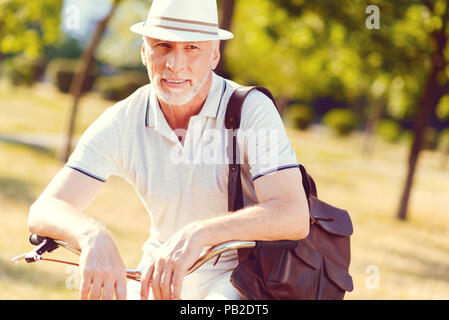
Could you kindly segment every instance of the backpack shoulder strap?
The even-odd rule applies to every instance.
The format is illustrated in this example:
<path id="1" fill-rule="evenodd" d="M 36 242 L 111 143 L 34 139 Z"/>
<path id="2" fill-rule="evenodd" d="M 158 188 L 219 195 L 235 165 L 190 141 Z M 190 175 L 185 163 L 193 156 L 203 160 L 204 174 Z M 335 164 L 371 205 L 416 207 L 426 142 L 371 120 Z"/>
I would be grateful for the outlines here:
<path id="1" fill-rule="evenodd" d="M 256 90 L 260 91 L 269 97 L 273 102 L 277 109 L 277 106 L 274 98 L 270 91 L 264 87 L 260 86 L 241 86 L 236 89 L 233 93 L 228 103 L 225 118 L 225 125 L 227 129 L 232 129 L 234 130 L 239 128 L 240 126 L 241 112 L 244 101 L 248 95 L 252 90 Z"/>
<path id="2" fill-rule="evenodd" d="M 236 137 L 236 130 L 240 129 L 241 112 L 243 104 L 249 93 L 253 90 L 259 90 L 268 96 L 273 102 L 276 105 L 274 98 L 269 90 L 263 87 L 257 86 L 241 86 L 235 90 L 229 100 L 226 111 L 225 118 L 225 126 L 229 131 L 230 138 L 228 141 L 232 140 L 232 148 L 232 152 L 229 159 L 228 196 L 228 211 L 236 211 L 244 207 L 243 199 L 242 186 L 240 171 L 240 165 L 237 161 L 239 152 Z"/>
<path id="3" fill-rule="evenodd" d="M 238 152 L 238 147 L 234 131 L 240 128 L 242 106 L 249 93 L 253 90 L 259 90 L 270 98 L 273 102 L 277 110 L 277 106 L 274 98 L 270 91 L 264 87 L 260 86 L 241 86 L 235 90 L 229 100 L 226 111 L 225 118 L 225 128 L 231 130 L 232 140 L 232 153 L 233 155 L 229 162 L 228 195 L 228 211 L 235 211 L 243 208 L 243 200 L 241 179 L 240 172 L 240 164 L 238 164 L 236 160 Z M 299 168 L 302 175 L 302 183 L 306 193 L 307 198 L 311 195 L 317 197 L 316 185 L 312 177 L 308 174 L 303 166 L 299 163 Z"/>
<path id="4" fill-rule="evenodd" d="M 302 183 L 306 194 L 307 200 L 311 195 L 317 198 L 317 194 L 316 185 L 312 177 L 307 173 L 305 167 L 299 163 L 299 167 L 301 172 L 302 178 Z"/>

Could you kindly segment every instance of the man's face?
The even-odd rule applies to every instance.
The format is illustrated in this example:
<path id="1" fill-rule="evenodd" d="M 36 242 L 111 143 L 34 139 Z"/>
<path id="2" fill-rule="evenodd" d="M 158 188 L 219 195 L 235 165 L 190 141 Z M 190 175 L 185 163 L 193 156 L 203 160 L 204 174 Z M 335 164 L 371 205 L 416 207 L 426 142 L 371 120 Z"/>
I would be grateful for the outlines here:
<path id="1" fill-rule="evenodd" d="M 219 41 L 185 42 L 171 42 L 145 37 L 142 47 L 142 62 L 147 68 L 149 77 L 156 91 L 157 97 L 169 105 L 184 105 L 191 101 L 197 94 L 209 78 L 211 70 L 214 70 L 217 65 L 220 58 L 219 47 Z"/>

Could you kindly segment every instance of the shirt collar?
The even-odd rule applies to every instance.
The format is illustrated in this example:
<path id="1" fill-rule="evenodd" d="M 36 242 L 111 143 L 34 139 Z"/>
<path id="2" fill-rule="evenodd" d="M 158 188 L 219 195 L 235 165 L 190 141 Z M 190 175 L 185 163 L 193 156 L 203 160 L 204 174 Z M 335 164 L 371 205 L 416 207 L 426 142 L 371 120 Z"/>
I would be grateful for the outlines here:
<path id="1" fill-rule="evenodd" d="M 208 95 L 202 108 L 198 115 L 199 116 L 217 118 L 218 112 L 225 87 L 225 83 L 224 79 L 216 74 L 212 70 L 212 81 L 210 89 Z M 165 122 L 166 124 L 165 118 L 160 107 L 159 102 L 156 95 L 152 83 L 148 87 L 147 100 L 146 98 L 147 104 L 145 116 L 145 126 L 151 128 L 159 127 L 164 124 L 161 123 Z"/>
<path id="2" fill-rule="evenodd" d="M 218 114 L 219 104 L 220 106 L 221 98 L 223 93 L 224 79 L 217 75 L 212 71 L 212 80 L 211 87 L 205 102 L 198 116 L 203 116 L 216 118 Z"/>

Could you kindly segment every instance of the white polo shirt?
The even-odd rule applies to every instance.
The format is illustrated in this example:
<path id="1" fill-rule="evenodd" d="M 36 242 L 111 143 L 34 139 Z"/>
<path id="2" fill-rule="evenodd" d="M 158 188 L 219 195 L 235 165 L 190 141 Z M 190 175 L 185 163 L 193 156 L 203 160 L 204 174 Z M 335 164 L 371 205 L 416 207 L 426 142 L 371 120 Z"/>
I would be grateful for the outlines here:
<path id="1" fill-rule="evenodd" d="M 228 101 L 232 93 L 239 85 L 213 73 L 211 88 L 200 114 L 191 117 L 183 145 L 179 140 L 176 133 L 170 128 L 163 114 L 151 84 L 146 85 L 140 88 L 130 96 L 109 108 L 84 132 L 66 165 L 101 181 L 105 181 L 112 175 L 120 176 L 133 185 L 137 193 L 151 217 L 151 239 L 147 240 L 147 245 L 156 240 L 162 242 L 166 240 L 178 230 L 192 222 L 222 215 L 228 212 L 227 188 L 228 174 L 228 161 L 224 150 L 226 146 L 224 117 Z M 241 167 L 244 206 L 258 203 L 252 181 L 265 174 L 290 167 L 298 167 L 295 155 L 278 112 L 270 99 L 259 91 L 253 91 L 248 96 L 242 108 L 241 124 L 239 132 L 239 146 L 244 162 Z M 245 138 L 241 138 L 240 132 L 245 133 Z"/>

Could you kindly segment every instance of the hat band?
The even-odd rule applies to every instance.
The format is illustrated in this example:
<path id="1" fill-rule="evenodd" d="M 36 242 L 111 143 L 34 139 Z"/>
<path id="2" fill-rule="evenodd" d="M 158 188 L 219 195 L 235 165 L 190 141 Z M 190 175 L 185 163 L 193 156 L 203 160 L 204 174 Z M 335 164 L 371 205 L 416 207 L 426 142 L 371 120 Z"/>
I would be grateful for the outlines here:
<path id="1" fill-rule="evenodd" d="M 153 16 L 149 19 L 163 20 L 175 22 L 191 24 L 195 24 L 200 25 L 212 27 L 218 27 L 218 24 L 213 23 L 209 23 L 200 21 L 193 20 L 189 20 L 174 18 L 159 16 Z"/>
<path id="2" fill-rule="evenodd" d="M 155 16 L 149 18 L 144 22 L 144 26 L 148 22 L 152 26 L 167 29 L 196 33 L 200 33 L 218 36 L 218 24 L 203 22 L 202 21 L 188 20 L 174 18 Z"/>
<path id="3" fill-rule="evenodd" d="M 167 26 L 165 25 L 151 24 L 151 26 L 167 29 L 175 30 L 180 31 L 191 32 L 196 33 L 200 33 L 214 35 L 218 35 L 218 33 L 216 32 L 211 32 L 200 30 L 193 29 L 189 29 L 177 27 Z"/>

